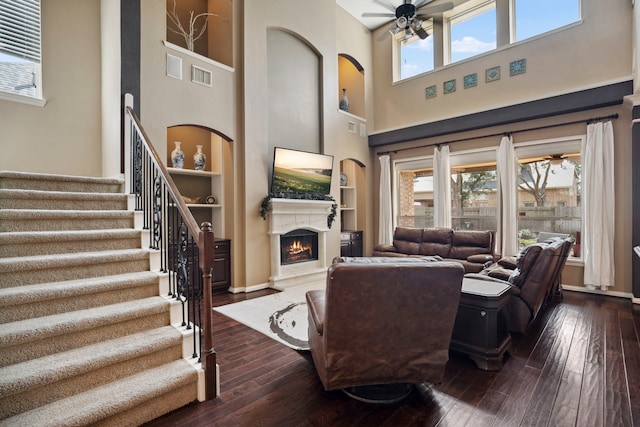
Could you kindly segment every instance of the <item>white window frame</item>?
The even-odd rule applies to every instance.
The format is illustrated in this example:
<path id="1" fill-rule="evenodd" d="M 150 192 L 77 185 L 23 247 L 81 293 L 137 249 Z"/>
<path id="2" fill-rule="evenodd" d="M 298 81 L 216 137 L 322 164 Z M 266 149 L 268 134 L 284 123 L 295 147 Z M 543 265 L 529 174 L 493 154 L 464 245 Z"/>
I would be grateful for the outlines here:
<path id="1" fill-rule="evenodd" d="M 418 36 L 414 34 L 407 38 L 403 31 L 400 31 L 393 36 L 392 60 L 394 65 L 393 70 L 393 81 L 396 82 L 407 80 L 432 71 L 436 69 L 435 58 L 432 58 L 434 65 L 433 69 L 424 71 L 414 75 L 402 78 L 402 65 L 401 61 L 402 55 L 402 45 L 403 41 L 406 43 L 412 43 L 420 40 Z M 434 31 L 433 20 L 430 19 L 423 22 L 421 27 L 428 33 L 430 38 L 434 37 Z M 431 55 L 435 55 L 433 51 Z M 434 50 L 435 52 L 435 45 Z"/>
<path id="2" fill-rule="evenodd" d="M 492 9 L 497 11 L 497 0 L 471 0 L 466 3 L 463 3 L 460 8 L 454 8 L 449 12 L 443 14 L 444 20 L 444 34 L 445 34 L 443 46 L 444 64 L 451 64 L 452 44 L 451 28 L 457 23 L 471 19 Z M 494 49 L 471 56 L 473 57 L 490 52 L 496 49 L 495 47 Z M 471 58 L 471 57 L 460 60 L 463 61 Z M 497 46 L 497 39 L 496 41 L 496 48 Z"/>
<path id="3" fill-rule="evenodd" d="M 541 140 L 537 140 L 517 143 L 514 143 L 515 159 L 517 163 L 519 158 L 523 158 L 565 153 L 568 152 L 580 152 L 583 158 L 582 148 L 583 144 L 586 139 L 586 135 L 573 135 L 571 136 Z M 580 257 L 570 256 L 567 262 L 574 265 L 582 265 L 582 251 Z M 581 208 L 581 219 L 580 230 L 583 241 L 585 235 L 584 220 L 583 215 L 584 207 Z M 517 181 L 518 177 L 515 176 L 511 178 Z"/>
<path id="4" fill-rule="evenodd" d="M 399 181 L 400 172 L 410 170 L 434 168 L 434 159 L 432 154 L 428 156 L 423 156 L 415 157 L 393 160 L 392 163 L 393 178 L 392 187 L 392 206 L 393 230 L 398 226 L 399 204 Z"/>
<path id="5" fill-rule="evenodd" d="M 40 0 L 25 0 L 19 3 L 6 1 L 0 2 L 0 19 L 4 20 L 4 24 L 0 29 L 0 45 L 4 45 L 0 49 L 3 53 L 28 60 L 35 68 L 35 79 L 36 95 L 32 96 L 0 91 L 0 99 L 41 106 L 46 104 L 42 97 L 41 37 L 41 11 Z"/>
<path id="6" fill-rule="evenodd" d="M 456 166 L 475 163 L 491 162 L 496 164 L 496 180 L 500 180 L 500 170 L 498 169 L 497 158 L 497 153 L 498 147 L 487 147 L 485 148 L 481 148 L 450 153 L 450 165 L 452 169 Z M 500 202 L 501 198 L 499 184 L 496 187 L 496 215 L 495 219 L 497 228 L 499 225 L 499 213 L 501 210 L 501 206 Z M 452 222 L 454 218 L 450 218 Z M 451 171 L 449 171 L 449 172 L 451 176 Z"/>

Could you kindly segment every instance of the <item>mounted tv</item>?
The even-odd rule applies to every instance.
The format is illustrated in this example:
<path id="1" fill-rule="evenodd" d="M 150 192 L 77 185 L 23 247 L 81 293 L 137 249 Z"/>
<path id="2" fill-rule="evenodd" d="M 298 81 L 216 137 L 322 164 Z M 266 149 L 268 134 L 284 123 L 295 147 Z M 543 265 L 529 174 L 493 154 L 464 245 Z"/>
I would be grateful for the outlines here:
<path id="1" fill-rule="evenodd" d="M 271 188 L 271 192 L 278 197 L 301 197 L 317 195 L 330 195 L 331 180 L 333 165 L 333 156 L 297 150 L 275 147 Z"/>

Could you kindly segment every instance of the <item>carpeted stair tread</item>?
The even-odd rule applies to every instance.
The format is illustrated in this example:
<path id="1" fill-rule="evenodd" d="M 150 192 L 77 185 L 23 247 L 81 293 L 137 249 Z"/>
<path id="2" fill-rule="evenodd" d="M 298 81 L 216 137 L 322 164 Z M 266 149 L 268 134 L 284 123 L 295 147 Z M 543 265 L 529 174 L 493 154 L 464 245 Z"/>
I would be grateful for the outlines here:
<path id="1" fill-rule="evenodd" d="M 123 210 L 62 210 L 40 209 L 0 209 L 0 231 L 4 232 L 27 231 L 66 230 L 93 229 L 131 228 L 133 224 L 134 213 Z"/>
<path id="2" fill-rule="evenodd" d="M 31 317 L 37 317 L 88 308 L 106 304 L 111 304 L 130 300 L 135 295 L 151 296 L 157 294 L 159 274 L 149 271 L 137 272 L 117 275 L 29 285 L 0 289 L 0 324 L 21 320 Z M 145 292 L 139 288 L 151 289 Z"/>
<path id="3" fill-rule="evenodd" d="M 73 209 L 77 210 L 116 209 L 126 209 L 127 195 L 118 193 L 109 193 L 54 191 L 16 189 L 0 189 L 0 208 L 29 209 L 37 208 L 44 209 Z"/>
<path id="4" fill-rule="evenodd" d="M 87 346 L 0 368 L 0 399 L 23 392 L 27 390 L 49 384 L 131 359 L 138 358 L 161 350 L 165 348 L 176 346 L 181 349 L 182 341 L 182 333 L 172 326 L 164 327 L 142 332 Z"/>
<path id="5" fill-rule="evenodd" d="M 124 180 L 120 178 L 112 178 L 90 177 L 76 176 L 57 174 L 51 174 L 11 171 L 0 171 L 0 188 L 9 189 L 28 189 L 52 191 L 83 191 L 114 192 L 121 193 L 124 186 Z"/>
<path id="6" fill-rule="evenodd" d="M 127 249 L 96 252 L 87 252 L 41 255 L 26 257 L 18 257 L 0 258 L 0 288 L 6 288 L 41 283 L 48 281 L 61 281 L 118 274 L 149 269 L 150 261 L 150 252 L 146 249 Z"/>
<path id="7" fill-rule="evenodd" d="M 104 230 L 78 230 L 56 231 L 20 231 L 0 233 L 0 257 L 13 257 L 76 252 L 92 252 L 101 250 L 130 249 L 140 247 L 141 237 L 141 231 L 133 229 L 106 229 Z"/>
<path id="8" fill-rule="evenodd" d="M 120 250 L 93 252 L 47 255 L 42 255 L 19 257 L 6 258 L 0 259 L 0 271 L 9 272 L 17 272 L 27 270 L 36 270 L 46 268 L 56 268 L 95 264 L 97 262 L 102 264 L 106 263 L 126 261 L 134 258 L 139 259 L 143 259 L 149 257 L 149 251 L 145 249 L 129 249 L 125 250 Z"/>
<path id="9" fill-rule="evenodd" d="M 191 399 L 196 400 L 196 392 L 197 374 L 196 369 L 185 360 L 180 359 L 169 364 L 157 367 L 93 389 L 77 395 L 62 399 L 1 421 L 0 425 L 15 426 L 63 426 L 100 425 L 102 421 L 126 412 L 130 408 L 138 407 L 148 402 L 151 406 L 153 399 L 173 392 L 186 386 L 193 386 L 190 395 L 182 398 L 176 394 L 173 399 L 176 402 L 174 408 L 162 408 L 167 411 L 180 407 L 187 403 L 179 400 Z M 123 425 L 137 425 L 141 423 L 138 419 L 122 420 Z"/>
<path id="10" fill-rule="evenodd" d="M 31 244 L 39 244 L 53 241 L 57 242 L 66 241 L 76 241 L 100 239 L 106 239 L 139 238 L 141 230 L 127 229 L 110 229 L 105 230 L 78 230 L 56 231 L 11 232 L 0 233 L 0 245 L 5 244 L 18 244 L 27 238 Z"/>
<path id="11" fill-rule="evenodd" d="M 149 298 L 110 305 L 48 316 L 40 318 L 30 319 L 3 324 L 0 330 L 0 347 L 6 347 L 14 345 L 20 345 L 47 338 L 61 336 L 74 332 L 94 329 L 106 324 L 110 324 L 143 317 L 168 311 L 169 303 L 161 297 L 151 297 Z"/>

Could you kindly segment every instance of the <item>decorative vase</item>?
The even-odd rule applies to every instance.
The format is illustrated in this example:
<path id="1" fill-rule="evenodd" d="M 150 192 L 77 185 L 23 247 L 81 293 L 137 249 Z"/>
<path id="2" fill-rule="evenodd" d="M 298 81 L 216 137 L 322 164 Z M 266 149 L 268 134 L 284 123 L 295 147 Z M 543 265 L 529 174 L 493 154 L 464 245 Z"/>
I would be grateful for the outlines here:
<path id="1" fill-rule="evenodd" d="M 197 170 L 204 170 L 206 162 L 206 157 L 202 151 L 202 145 L 197 145 L 197 151 L 194 155 L 193 160 L 194 158 L 194 168 Z"/>
<path id="2" fill-rule="evenodd" d="M 343 95 L 340 101 L 339 105 L 339 109 L 344 111 L 349 112 L 350 107 L 349 100 L 346 94 L 347 89 L 343 87 L 342 92 L 343 90 Z"/>
<path id="3" fill-rule="evenodd" d="M 179 141 L 174 141 L 175 147 L 171 154 L 171 156 L 172 166 L 175 168 L 182 169 L 184 165 L 184 153 L 181 149 L 181 142 Z"/>

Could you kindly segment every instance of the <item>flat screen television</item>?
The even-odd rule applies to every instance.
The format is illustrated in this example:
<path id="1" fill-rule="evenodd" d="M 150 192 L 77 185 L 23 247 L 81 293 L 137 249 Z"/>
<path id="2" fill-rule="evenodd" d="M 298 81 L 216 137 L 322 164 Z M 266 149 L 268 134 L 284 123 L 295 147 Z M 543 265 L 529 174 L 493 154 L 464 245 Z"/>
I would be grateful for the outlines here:
<path id="1" fill-rule="evenodd" d="M 278 197 L 292 197 L 308 195 L 330 195 L 331 180 L 333 165 L 333 156 L 279 147 L 275 146 L 271 187 L 271 192 Z"/>

